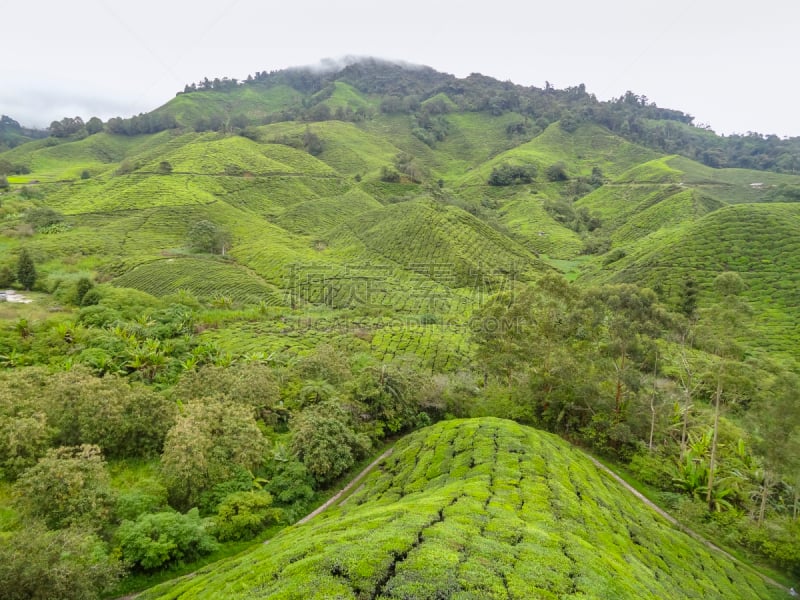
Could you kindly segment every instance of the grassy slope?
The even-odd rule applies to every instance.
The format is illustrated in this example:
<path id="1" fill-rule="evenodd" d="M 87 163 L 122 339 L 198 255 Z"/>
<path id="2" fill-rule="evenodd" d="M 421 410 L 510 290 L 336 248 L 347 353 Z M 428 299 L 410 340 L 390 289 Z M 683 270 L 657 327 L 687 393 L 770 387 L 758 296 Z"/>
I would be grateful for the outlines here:
<path id="1" fill-rule="evenodd" d="M 777 332 L 782 327 L 794 327 L 799 317 L 790 290 L 798 262 L 792 247 L 776 237 L 792 240 L 791 225 L 756 234 L 759 239 L 727 251 L 732 260 L 702 263 L 678 255 L 669 265 L 656 259 L 656 249 L 680 247 L 685 237 L 713 240 L 717 234 L 696 229 L 717 222 L 702 218 L 731 202 L 766 200 L 771 186 L 800 181 L 797 177 L 742 170 L 714 170 L 680 157 L 663 156 L 624 141 L 598 126 L 582 126 L 570 135 L 556 123 L 531 140 L 509 137 L 505 128 L 522 120 L 519 114 L 450 113 L 448 136 L 431 148 L 412 135 L 413 117 L 376 113 L 364 122 L 277 123 L 257 128 L 260 141 L 212 133 L 163 132 L 155 135 L 127 137 L 101 133 L 78 141 L 38 140 L 3 154 L 13 163 L 25 163 L 34 170 L 22 179 L 42 181 L 43 203 L 67 215 L 71 230 L 28 238 L 3 236 L 0 245 L 10 255 L 23 243 L 32 250 L 44 273 L 60 272 L 120 276 L 146 263 L 150 267 L 121 281 L 151 291 L 167 290 L 173 275 L 203 295 L 225 294 L 242 272 L 270 285 L 285 286 L 300 264 L 327 274 L 349 272 L 350 281 L 335 285 L 332 306 L 351 306 L 363 274 L 351 274 L 365 264 L 377 265 L 380 272 L 367 274 L 371 286 L 369 304 L 417 315 L 429 312 L 468 315 L 471 299 L 452 288 L 483 283 L 489 274 L 516 269 L 533 277 L 542 268 L 535 258 L 574 261 L 584 244 L 580 236 L 556 222 L 543 208 L 545 201 L 561 198 L 564 185 L 545 182 L 545 167 L 563 160 L 571 177 L 588 175 L 596 165 L 610 181 L 576 203 L 600 216 L 615 248 L 624 248 L 627 256 L 605 267 L 603 257 L 582 261 L 585 280 L 661 282 L 672 296 L 692 264 L 706 288 L 719 267 L 746 272 L 762 329 L 771 331 L 770 347 L 790 348 L 794 335 Z M 200 286 L 202 269 L 187 268 L 178 273 L 163 258 L 182 254 L 189 226 L 202 218 L 216 222 L 233 232 L 232 269 Z M 204 92 L 180 95 L 162 108 L 189 120 L 224 109 L 280 110 L 297 101 L 295 92 L 279 86 L 267 89 L 241 88 L 232 93 Z M 493 167 L 503 162 L 536 163 L 541 170 L 534 185 L 497 189 L 484 184 Z M 428 185 L 382 183 L 378 179 L 381 167 L 392 164 L 399 152 L 412 154 L 428 174 Z M 346 84 L 337 84 L 328 101 L 332 107 L 375 108 L 375 98 L 364 96 Z M 443 178 L 445 196 L 458 205 L 495 220 L 499 230 L 457 208 L 439 208 L 423 199 L 435 180 Z M 306 129 L 321 137 L 324 148 L 317 158 L 284 142 L 301 147 Z M 381 349 L 404 347 L 407 341 L 378 331 Z M 784 222 L 782 205 L 770 204 L 757 214 Z M 419 273 L 419 264 L 445 265 L 432 273 Z M 171 162 L 172 175 L 157 174 L 162 161 Z M 114 174 L 124 161 L 134 169 L 126 175 Z M 727 256 L 711 246 L 702 255 Z M 180 262 L 189 268 L 204 264 L 202 260 Z M 160 265 L 166 268 L 160 278 L 150 272 Z M 770 260 L 787 274 L 779 277 Z M 90 179 L 80 179 L 82 170 L 90 171 Z M 751 227 L 744 218 L 735 227 Z"/>
<path id="2" fill-rule="evenodd" d="M 265 545 L 202 570 L 194 576 L 170 582 L 145 593 L 144 599 L 211 598 L 469 598 L 762 598 L 781 597 L 756 576 L 740 568 L 670 526 L 568 444 L 551 435 L 495 418 L 444 422 L 400 440 L 391 456 L 345 503 L 306 524 L 287 529 Z"/>
<path id="3" fill-rule="evenodd" d="M 275 288 L 268 285 L 258 277 L 234 264 L 207 259 L 188 257 L 168 258 L 144 264 L 115 279 L 114 285 L 142 290 L 158 297 L 175 293 L 181 290 L 186 290 L 199 298 L 208 299 L 217 295 L 224 296 L 236 301 L 255 303 L 262 301 L 275 304 L 280 296 L 275 293 Z"/>
<path id="4" fill-rule="evenodd" d="M 227 117 L 242 115 L 254 121 L 298 104 L 302 98 L 301 94 L 290 87 L 283 85 L 268 86 L 243 86 L 223 92 L 215 91 L 200 91 L 187 94 L 180 94 L 153 112 L 158 115 L 164 114 L 173 115 L 181 125 L 190 126 L 202 119 L 207 119 L 216 115 L 223 115 Z"/>
<path id="5" fill-rule="evenodd" d="M 544 267 L 529 251 L 499 233 L 468 213 L 456 207 L 439 205 L 421 200 L 396 204 L 361 215 L 332 232 L 330 238 L 332 251 L 337 250 L 345 255 L 365 260 L 377 259 L 413 270 L 423 267 L 429 270 L 438 265 L 431 278 L 453 287 L 478 286 L 505 274 L 518 272 L 527 277 Z"/>
<path id="6" fill-rule="evenodd" d="M 584 125 L 572 134 L 566 132 L 556 123 L 551 125 L 541 134 L 530 141 L 500 154 L 486 162 L 463 180 L 464 185 L 479 185 L 485 183 L 494 167 L 504 163 L 519 164 L 532 164 L 538 166 L 540 179 L 544 180 L 544 171 L 549 165 L 564 161 L 571 176 L 590 176 L 593 167 L 598 166 L 606 176 L 615 176 L 627 169 L 657 156 L 655 152 L 625 141 L 599 126 Z"/>
<path id="7" fill-rule="evenodd" d="M 612 282 L 634 282 L 650 286 L 660 285 L 668 295 L 677 296 L 685 280 L 693 277 L 705 299 L 713 299 L 712 290 L 713 279 L 722 271 L 735 271 L 741 275 L 748 287 L 744 295 L 755 310 L 755 330 L 761 338 L 756 341 L 758 345 L 796 355 L 796 338 L 800 320 L 797 310 L 800 284 L 800 243 L 796 234 L 800 229 L 800 204 L 741 204 L 723 208 L 685 226 L 656 237 L 634 247 L 628 255 L 594 276 L 596 280 Z"/>

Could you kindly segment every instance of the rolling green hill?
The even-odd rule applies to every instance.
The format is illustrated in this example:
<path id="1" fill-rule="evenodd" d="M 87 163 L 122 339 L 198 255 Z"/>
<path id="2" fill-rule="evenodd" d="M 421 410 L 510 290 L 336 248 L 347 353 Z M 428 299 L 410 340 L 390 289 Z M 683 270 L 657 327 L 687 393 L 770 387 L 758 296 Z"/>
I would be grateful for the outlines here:
<path id="1" fill-rule="evenodd" d="M 225 546 L 214 558 L 231 555 L 271 527 L 287 529 L 266 545 L 149 592 L 146 597 L 305 598 L 772 598 L 760 579 L 675 530 L 592 465 L 583 454 L 553 436 L 497 419 L 447 420 L 500 415 L 551 430 L 614 459 L 659 491 L 677 515 L 786 582 L 798 572 L 797 427 L 783 417 L 795 406 L 800 345 L 800 142 L 757 135 L 717 137 L 683 113 L 659 107 L 634 94 L 600 102 L 582 86 L 562 90 L 519 86 L 474 74 L 462 79 L 430 70 L 367 60 L 333 71 L 298 69 L 193 84 L 153 112 L 88 128 L 72 118 L 43 140 L 12 132 L 14 148 L 0 148 L 0 289 L 13 288 L 33 302 L 0 304 L 0 371 L 43 393 L 0 389 L 0 536 L 24 545 L 28 509 L 13 480 L 62 444 L 101 443 L 120 479 L 152 471 L 154 488 L 139 498 L 126 493 L 87 533 L 111 564 L 134 551 L 118 538 L 121 522 L 185 521 Z M 302 526 L 288 526 L 380 444 L 439 420 L 440 424 L 400 439 L 392 456 L 337 508 Z M 169 548 L 159 560 L 135 562 L 118 595 L 149 587 L 162 569 L 196 570 L 201 551 Z M 740 276 L 743 326 L 731 334 L 711 318 L 722 299 L 714 283 L 728 271 Z M 238 402 L 233 429 L 221 431 L 192 396 L 207 392 L 221 402 Z M 225 510 L 251 500 L 264 510 L 226 546 Z M 137 403 L 162 401 L 172 420 L 133 435 L 123 414 L 145 419 Z M 160 458 L 168 444 L 200 462 L 168 481 Z M 208 457 L 231 441 L 230 455 L 210 472 L 189 437 L 190 429 L 204 436 Z M 69 402 L 71 378 L 124 391 Z M 144 440 L 147 450 L 117 451 L 104 420 L 110 413 L 117 435 Z M 742 345 L 735 359 L 697 340 L 698 333 Z M 321 461 L 336 461 L 335 476 L 303 453 L 310 434 Z M 253 441 L 263 442 L 263 453 L 245 460 Z M 63 381 L 63 398 L 44 384 Z M 141 543 L 161 547 L 160 532 Z"/>
<path id="2" fill-rule="evenodd" d="M 773 351 L 793 354 L 796 341 L 794 333 L 800 324 L 795 308 L 800 300 L 798 295 L 800 255 L 797 233 L 800 229 L 800 204 L 736 204 L 711 212 L 694 221 L 689 210 L 689 221 L 686 225 L 632 246 L 627 255 L 594 276 L 601 281 L 636 283 L 662 289 L 666 295 L 675 298 L 679 296 L 686 280 L 693 279 L 707 301 L 715 300 L 712 283 L 716 275 L 727 270 L 740 273 L 747 286 L 743 294 L 754 311 L 753 328 L 758 333 L 759 344 Z M 617 232 L 624 232 L 636 222 L 632 220 Z"/>
<path id="3" fill-rule="evenodd" d="M 484 599 L 563 598 L 716 598 L 761 599 L 782 597 L 783 592 L 767 588 L 761 579 L 670 526 L 576 450 L 554 436 L 495 418 L 447 422 L 422 430 L 397 442 L 392 455 L 350 496 L 337 507 L 303 525 L 292 526 L 261 547 L 145 593 L 142 599 L 255 598 L 480 598 Z"/>
<path id="4" fill-rule="evenodd" d="M 452 290 L 484 288 L 512 277 L 533 280 L 545 269 L 540 258 L 588 281 L 632 281 L 671 289 L 686 276 L 683 257 L 653 267 L 654 248 L 680 246 L 683 236 L 714 239 L 697 228 L 714 222 L 713 215 L 732 204 L 762 203 L 761 213 L 781 221 L 800 177 L 754 170 L 712 168 L 675 154 L 665 155 L 596 119 L 550 114 L 542 107 L 588 101 L 584 96 L 537 96 L 532 90 L 528 105 L 511 102 L 480 106 L 478 91 L 494 83 L 473 78 L 458 91 L 433 73 L 417 73 L 418 81 L 396 72 L 397 82 L 435 87 L 415 97 L 385 91 L 388 81 L 366 67 L 347 70 L 337 79 L 291 73 L 258 77 L 246 85 L 221 84 L 183 93 L 143 119 L 152 125 L 169 116 L 179 127 L 148 134 L 124 135 L 117 124 L 102 133 L 31 141 L 1 154 L 2 158 L 31 172 L 10 177 L 12 198 L 27 197 L 5 220 L 9 227 L 5 242 L 11 250 L 28 245 L 49 273 L 89 272 L 146 290 L 131 270 L 147 263 L 150 271 L 163 264 L 164 253 L 184 252 L 191 224 L 207 219 L 230 231 L 234 267 L 254 274 L 286 293 L 292 273 L 318 271 L 340 274 L 371 264 L 379 270 L 369 275 L 381 291 L 379 304 L 419 314 L 419 271 L 435 272 L 426 285 L 445 286 L 438 294 L 458 317 L 472 312 Z M 699 265 L 702 283 L 725 269 L 749 273 L 750 297 L 762 311 L 756 319 L 772 332 L 798 319 L 796 307 L 779 289 L 789 280 L 761 282 L 752 265 L 770 260 L 739 245 L 735 259 Z M 69 227 L 27 240 L 13 234 L 29 206 L 46 206 L 63 214 Z M 505 165 L 532 165 L 538 170 L 530 184 L 502 187 L 486 185 L 491 172 Z M 228 276 L 219 276 L 196 288 L 206 297 L 225 294 Z M 342 284 L 331 297 L 337 306 L 353 304 L 350 284 Z M 197 121 L 219 121 L 218 131 L 190 131 Z M 169 269 L 152 291 L 171 289 Z M 760 291 L 781 301 L 779 308 L 760 301 Z M 561 174 L 554 181 L 547 170 L 558 164 Z M 796 355 L 792 343 L 782 343 L 779 350 Z M 600 228 L 590 232 L 585 224 L 591 216 Z M 534 105 L 546 112 L 534 119 L 529 113 Z M 397 180 L 386 180 L 386 171 L 398 170 Z M 755 344 L 778 348 L 773 341 L 756 340 Z M 777 237 L 762 246 L 776 249 Z"/>

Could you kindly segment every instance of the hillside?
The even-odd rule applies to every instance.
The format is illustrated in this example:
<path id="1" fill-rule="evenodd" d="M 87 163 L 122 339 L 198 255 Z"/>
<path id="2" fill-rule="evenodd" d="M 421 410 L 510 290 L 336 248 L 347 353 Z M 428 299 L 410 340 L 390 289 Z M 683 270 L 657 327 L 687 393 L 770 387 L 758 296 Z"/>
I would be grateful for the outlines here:
<path id="1" fill-rule="evenodd" d="M 764 586 L 762 580 L 672 528 L 568 444 L 550 435 L 495 418 L 446 422 L 418 432 L 399 441 L 392 455 L 341 505 L 306 524 L 290 528 L 262 546 L 181 581 L 172 582 L 144 594 L 142 599 L 195 598 L 491 598 L 496 599 L 527 598 L 769 598 L 783 595 Z"/>
<path id="2" fill-rule="evenodd" d="M 556 438 L 501 421 L 447 421 L 456 418 L 499 417 L 550 431 L 608 458 L 640 482 L 678 519 L 790 586 L 800 572 L 800 283 L 798 142 L 754 135 L 721 137 L 692 125 L 692 118 L 631 94 L 603 103 L 586 90 L 524 87 L 475 74 L 461 77 L 367 59 L 332 72 L 297 69 L 193 84 L 151 113 L 103 122 L 64 118 L 46 136 L 0 150 L 0 293 L 0 345 L 0 538 L 0 596 L 24 574 L 33 589 L 53 573 L 71 580 L 69 599 L 124 596 L 230 555 L 288 529 L 265 547 L 169 589 L 236 595 L 306 596 L 300 589 L 363 597 L 519 597 L 535 587 L 542 597 L 765 597 L 758 580 L 672 530 Z M 335 511 L 301 527 L 291 527 L 388 441 L 441 421 L 447 422 L 404 439 L 384 468 Z M 35 487 L 63 469 L 78 473 L 71 491 Z M 86 593 L 78 555 L 97 562 L 98 579 Z M 63 494 L 76 496 L 64 515 L 51 515 Z M 19 562 L 30 553 L 45 570 L 22 569 Z M 50 554 L 61 544 L 97 551 Z"/>

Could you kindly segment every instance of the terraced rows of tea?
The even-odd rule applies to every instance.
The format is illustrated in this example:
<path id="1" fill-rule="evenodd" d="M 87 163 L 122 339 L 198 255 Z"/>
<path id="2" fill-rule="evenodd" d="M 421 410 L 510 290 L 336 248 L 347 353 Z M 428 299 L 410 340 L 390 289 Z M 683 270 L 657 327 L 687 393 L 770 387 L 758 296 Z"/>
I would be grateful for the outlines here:
<path id="1" fill-rule="evenodd" d="M 141 290 L 157 297 L 173 294 L 183 289 L 197 297 L 206 300 L 219 296 L 223 296 L 239 302 L 248 303 L 266 302 L 270 304 L 278 304 L 280 296 L 274 286 L 267 285 L 264 281 L 234 264 L 210 260 L 182 257 L 184 258 L 169 258 L 148 263 L 135 268 L 114 280 L 114 285 Z"/>
<path id="2" fill-rule="evenodd" d="M 797 260 L 791 245 L 772 240 L 765 253 L 749 255 L 747 239 L 728 251 L 698 247 L 717 234 L 698 229 L 730 202 L 769 201 L 772 187 L 792 185 L 800 178 L 738 169 L 710 169 L 682 157 L 664 155 L 630 142 L 593 123 L 569 131 L 556 122 L 541 128 L 515 112 L 457 111 L 448 91 L 422 100 L 420 107 L 437 111 L 447 130 L 444 138 L 428 144 L 420 137 L 414 115 L 380 110 L 380 99 L 339 81 L 321 96 L 329 109 L 363 110 L 370 116 L 354 122 L 293 120 L 249 127 L 245 135 L 176 129 L 149 135 L 115 135 L 105 132 L 78 139 L 51 138 L 34 141 L 2 154 L 5 160 L 31 168 L 31 173 L 12 177 L 13 193 L 23 199 L 19 213 L 5 216 L 14 228 L 22 222 L 26 204 L 49 207 L 65 215 L 65 228 L 28 237 L 11 228 L 8 246 L 13 254 L 26 245 L 46 275 L 108 279 L 160 295 L 187 288 L 203 297 L 226 296 L 242 304 L 263 297 L 261 285 L 282 289 L 280 295 L 267 294 L 270 306 L 296 293 L 305 297 L 299 308 L 319 303 L 333 309 L 365 308 L 409 315 L 434 326 L 444 317 L 462 319 L 475 309 L 474 300 L 514 280 L 533 281 L 551 265 L 577 272 L 578 258 L 586 281 L 637 281 L 666 288 L 671 298 L 691 268 L 705 286 L 724 268 L 742 272 L 750 285 L 749 296 L 760 304 L 757 320 L 771 348 L 790 349 L 799 316 L 793 295 Z M 580 256 L 593 236 L 559 223 L 545 206 L 571 199 L 570 185 L 578 178 L 593 177 L 598 168 L 604 184 L 574 203 L 599 218 L 618 260 Z M 210 220 L 231 234 L 234 269 L 216 269 L 202 282 L 196 269 L 176 270 L 190 251 L 189 228 L 200 220 Z M 262 115 L 288 107 L 300 97 L 290 86 L 278 85 L 267 88 L 247 87 L 230 91 L 243 114 Z M 221 112 L 230 118 L 233 105 L 219 104 L 228 95 L 203 92 L 179 95 L 165 108 L 184 126 Z M 487 186 L 491 169 L 505 164 L 534 165 L 539 171 L 531 185 Z M 424 183 L 383 181 L 383 170 L 411 157 Z M 658 258 L 651 249 L 681 246 L 684 235 L 696 239 L 699 253 L 687 261 L 669 252 Z M 381 332 L 380 356 L 391 357 L 417 342 Z M 560 161 L 571 181 L 549 181 L 546 168 Z M 783 208 L 774 202 L 762 209 L 780 221 Z M 424 344 L 413 351 L 429 359 L 438 355 Z M 311 134 L 320 142 L 311 155 L 305 148 Z M 307 281 L 306 289 L 293 289 L 298 277 Z M 791 227 L 782 228 L 789 241 Z"/>
<path id="3" fill-rule="evenodd" d="M 686 279 L 694 279 L 705 298 L 713 298 L 713 280 L 722 271 L 738 272 L 748 286 L 743 294 L 754 309 L 755 330 L 761 337 L 758 344 L 796 356 L 800 319 L 795 308 L 800 305 L 800 240 L 796 234 L 800 229 L 800 204 L 741 204 L 727 207 L 711 213 L 685 228 L 663 236 L 654 242 L 634 247 L 628 255 L 615 263 L 614 268 L 601 273 L 599 281 L 632 282 L 650 286 L 660 286 L 669 296 L 678 297 Z"/>
<path id="4" fill-rule="evenodd" d="M 364 214 L 331 233 L 331 249 L 346 248 L 349 255 L 356 256 L 362 253 L 379 257 L 413 271 L 418 268 L 432 270 L 432 278 L 454 287 L 477 286 L 486 281 L 493 281 L 516 275 L 529 279 L 532 274 L 545 268 L 529 251 L 462 210 L 417 201 L 398 204 Z"/>
<path id="5" fill-rule="evenodd" d="M 303 525 L 290 527 L 260 547 L 144 593 L 144 599 L 241 598 L 432 599 L 436 598 L 515 599 L 540 598 L 630 599 L 653 598 L 713 598 L 764 599 L 781 597 L 784 592 L 768 589 L 760 578 L 674 529 L 571 446 L 556 437 L 503 420 L 490 418 L 443 422 L 399 440 L 392 453 L 347 500 Z"/>

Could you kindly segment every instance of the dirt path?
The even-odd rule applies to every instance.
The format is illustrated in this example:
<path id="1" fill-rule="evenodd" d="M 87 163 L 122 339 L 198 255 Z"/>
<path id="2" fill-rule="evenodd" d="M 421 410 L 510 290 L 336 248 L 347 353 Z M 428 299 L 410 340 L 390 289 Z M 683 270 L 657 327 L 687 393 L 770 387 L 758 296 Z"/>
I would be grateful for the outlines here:
<path id="1" fill-rule="evenodd" d="M 590 455 L 586 455 L 595 465 L 599 469 L 610 475 L 615 480 L 646 505 L 657 513 L 674 526 L 691 537 L 707 546 L 711 550 L 721 554 L 733 562 L 748 568 L 757 574 L 767 583 L 789 593 L 789 589 L 770 577 L 760 572 L 732 555 L 693 530 L 682 524 L 672 516 L 643 495 L 612 470 Z"/>
<path id="2" fill-rule="evenodd" d="M 390 455 L 394 448 L 389 448 L 362 471 L 335 495 L 315 510 L 295 523 L 296 526 L 307 522 L 333 505 L 346 493 L 354 487 L 362 479 L 379 463 Z M 268 540 L 263 543 L 268 543 Z"/>

